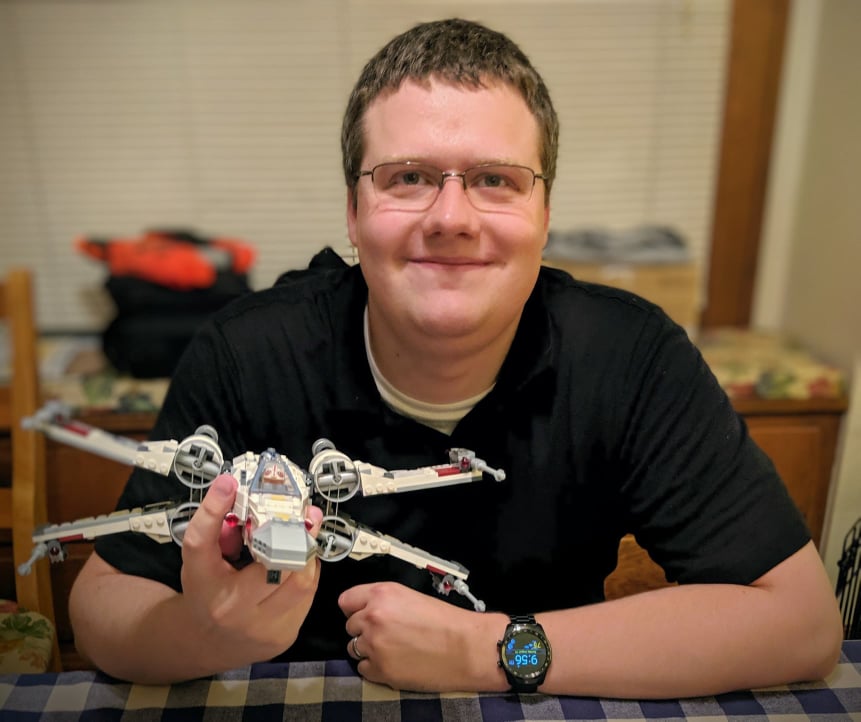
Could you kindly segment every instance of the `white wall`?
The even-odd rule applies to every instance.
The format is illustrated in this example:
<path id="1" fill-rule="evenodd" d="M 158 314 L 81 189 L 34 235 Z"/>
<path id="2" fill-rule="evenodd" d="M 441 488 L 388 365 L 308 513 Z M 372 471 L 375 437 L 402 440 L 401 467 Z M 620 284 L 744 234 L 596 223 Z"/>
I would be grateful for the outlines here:
<path id="1" fill-rule="evenodd" d="M 339 144 L 341 118 L 349 91 L 365 61 L 388 39 L 421 20 L 458 15 L 486 22 L 514 38 L 539 68 L 553 95 L 562 128 L 551 224 L 559 232 L 585 226 L 628 228 L 646 222 L 672 226 L 687 239 L 695 260 L 707 258 L 731 0 L 474 0 L 456 3 L 443 0 L 83 0 L 0 0 L 0 271 L 16 263 L 36 268 L 37 317 L 42 330 L 99 330 L 113 315 L 112 303 L 102 291 L 106 268 L 74 251 L 73 240 L 80 235 L 130 239 L 148 228 L 184 228 L 247 240 L 259 251 L 250 279 L 256 289 L 270 285 L 281 271 L 304 266 L 326 244 L 346 253 L 345 194 Z"/>
<path id="2" fill-rule="evenodd" d="M 861 51 L 857 39 L 861 24 L 861 4 L 855 0 L 794 0 L 789 31 L 780 104 L 753 318 L 753 325 L 784 330 L 807 344 L 814 352 L 843 369 L 851 383 L 861 381 L 861 115 Z M 836 579 L 836 562 L 850 524 L 861 516 L 861 395 L 855 388 L 843 426 L 824 544 L 822 550 L 830 575 Z"/>

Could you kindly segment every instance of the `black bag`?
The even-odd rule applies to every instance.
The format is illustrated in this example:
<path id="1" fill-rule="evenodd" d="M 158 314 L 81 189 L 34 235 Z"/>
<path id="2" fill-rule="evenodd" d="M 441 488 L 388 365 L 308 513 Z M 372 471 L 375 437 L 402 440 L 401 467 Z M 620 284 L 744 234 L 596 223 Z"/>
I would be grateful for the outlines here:
<path id="1" fill-rule="evenodd" d="M 212 289 L 188 291 L 178 291 L 130 277 L 109 277 L 106 287 L 117 305 L 118 313 L 102 334 L 103 353 L 118 371 L 139 378 L 159 378 L 171 376 L 181 355 L 197 330 L 212 312 L 251 289 L 244 278 L 229 277 Z"/>

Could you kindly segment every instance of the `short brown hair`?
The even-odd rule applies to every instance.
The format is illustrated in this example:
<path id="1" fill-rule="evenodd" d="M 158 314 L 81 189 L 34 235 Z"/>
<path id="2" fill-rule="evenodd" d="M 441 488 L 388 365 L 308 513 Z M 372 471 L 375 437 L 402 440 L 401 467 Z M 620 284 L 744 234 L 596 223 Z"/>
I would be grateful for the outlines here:
<path id="1" fill-rule="evenodd" d="M 386 90 L 396 90 L 404 80 L 425 82 L 433 76 L 455 84 L 483 87 L 489 82 L 500 81 L 518 90 L 538 123 L 540 144 L 541 172 L 546 178 L 546 200 L 555 176 L 559 128 L 558 119 L 545 83 L 527 57 L 511 39 L 476 22 L 455 18 L 419 24 L 392 39 L 368 61 L 360 75 L 349 98 L 343 121 L 341 140 L 343 169 L 348 187 L 355 188 L 364 151 L 363 119 L 367 108 L 376 97 Z"/>

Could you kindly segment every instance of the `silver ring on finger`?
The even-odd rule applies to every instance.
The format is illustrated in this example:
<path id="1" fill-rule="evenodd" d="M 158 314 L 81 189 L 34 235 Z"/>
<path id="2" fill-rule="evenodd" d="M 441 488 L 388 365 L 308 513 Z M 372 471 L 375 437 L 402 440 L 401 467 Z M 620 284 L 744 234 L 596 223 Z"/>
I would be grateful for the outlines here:
<path id="1" fill-rule="evenodd" d="M 358 640 L 360 635 L 355 635 L 351 640 L 350 645 L 353 655 L 356 659 L 360 661 L 366 658 L 360 653 L 358 646 Z"/>

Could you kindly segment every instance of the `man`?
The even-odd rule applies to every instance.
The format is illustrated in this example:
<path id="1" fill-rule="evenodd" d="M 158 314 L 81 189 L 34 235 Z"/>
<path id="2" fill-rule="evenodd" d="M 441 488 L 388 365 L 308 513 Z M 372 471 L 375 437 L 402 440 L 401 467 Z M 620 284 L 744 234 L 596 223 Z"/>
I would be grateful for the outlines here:
<path id="1" fill-rule="evenodd" d="M 279 655 L 301 659 L 353 656 L 366 679 L 411 690 L 540 690 L 550 693 L 637 697 L 681 697 L 824 676 L 835 664 L 842 635 L 837 604 L 810 536 L 768 458 L 757 448 L 685 333 L 652 304 L 622 291 L 585 284 L 539 265 L 549 223 L 549 196 L 555 171 L 557 121 L 546 87 L 525 56 L 506 37 L 471 22 L 452 20 L 419 25 L 390 42 L 366 66 L 348 103 L 342 135 L 349 235 L 361 263 L 351 268 L 317 263 L 231 305 L 200 333 L 180 363 L 152 438 L 183 438 L 203 422 L 217 426 L 225 456 L 273 447 L 305 466 L 314 440 L 325 435 L 348 455 L 392 470 L 436 463 L 448 447 L 467 447 L 506 473 L 508 479 L 349 502 L 353 518 L 470 569 L 469 585 L 490 611 L 477 613 L 463 599 L 437 597 L 426 574 L 388 557 L 309 566 L 272 586 L 259 563 L 237 569 L 221 557 L 222 522 L 235 497 L 235 481 L 224 474 L 215 481 L 189 526 L 182 550 L 132 534 L 102 538 L 74 586 L 70 610 L 80 650 L 108 673 L 149 683 L 197 677 Z M 619 539 L 630 530 L 680 585 L 604 603 L 603 580 L 614 567 Z M 119 504 L 130 506 L 175 496 L 177 482 L 135 471 Z M 321 511 L 313 508 L 307 525 L 316 534 Z"/>

